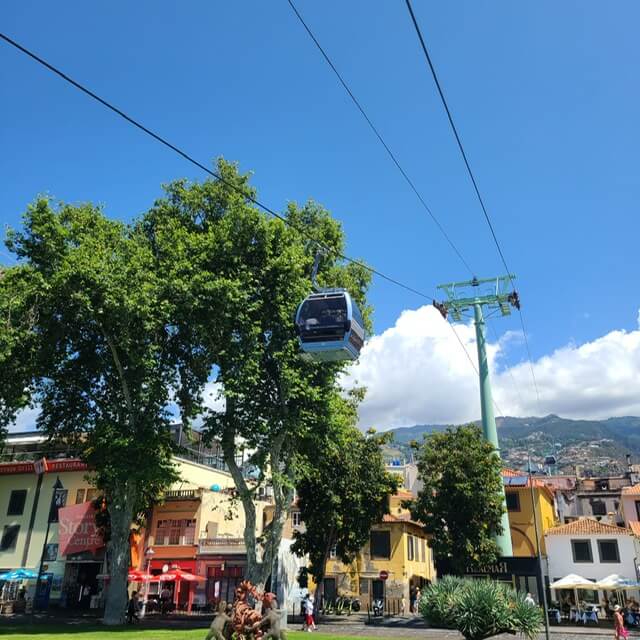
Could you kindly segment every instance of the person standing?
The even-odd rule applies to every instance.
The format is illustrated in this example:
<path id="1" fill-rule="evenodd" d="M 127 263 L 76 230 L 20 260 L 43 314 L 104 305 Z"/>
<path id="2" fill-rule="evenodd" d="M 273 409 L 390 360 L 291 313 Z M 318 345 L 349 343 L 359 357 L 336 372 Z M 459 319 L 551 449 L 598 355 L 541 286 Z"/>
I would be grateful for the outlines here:
<path id="1" fill-rule="evenodd" d="M 310 632 L 317 629 L 314 619 L 314 605 L 312 600 L 309 594 L 307 594 L 303 602 L 303 608 L 304 612 L 305 620 L 303 627 L 303 631 Z"/>
<path id="2" fill-rule="evenodd" d="M 409 602 L 410 604 L 409 609 L 410 613 L 414 614 L 415 612 L 416 596 L 416 589 L 413 585 L 410 589 L 410 598 Z"/>
<path id="3" fill-rule="evenodd" d="M 127 608 L 127 622 L 130 624 L 138 620 L 138 614 L 139 604 L 138 595 L 137 591 L 133 591 L 129 600 Z"/>
<path id="4" fill-rule="evenodd" d="M 614 607 L 614 624 L 615 640 L 626 640 L 628 637 L 628 632 L 624 625 L 624 620 L 623 616 L 621 612 L 621 607 L 617 603 Z"/>
<path id="5" fill-rule="evenodd" d="M 530 606 L 536 606 L 536 603 L 534 599 L 533 598 L 531 593 L 527 593 L 524 602 Z"/>
<path id="6" fill-rule="evenodd" d="M 171 596 L 171 592 L 166 584 L 165 584 L 162 590 L 160 595 L 161 605 L 161 613 L 166 615 L 169 611 L 170 607 Z"/>
<path id="7" fill-rule="evenodd" d="M 414 611 L 415 615 L 419 615 L 420 613 L 420 609 L 421 591 L 419 587 L 416 589 L 415 596 Z"/>

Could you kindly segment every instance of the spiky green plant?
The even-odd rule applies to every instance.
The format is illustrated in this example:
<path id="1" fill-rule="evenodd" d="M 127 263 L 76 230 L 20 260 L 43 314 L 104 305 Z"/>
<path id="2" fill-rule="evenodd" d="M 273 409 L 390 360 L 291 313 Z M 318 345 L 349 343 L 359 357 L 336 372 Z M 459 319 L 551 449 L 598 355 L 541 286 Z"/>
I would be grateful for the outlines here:
<path id="1" fill-rule="evenodd" d="M 456 628 L 456 621 L 453 613 L 456 609 L 465 581 L 460 578 L 452 576 L 445 576 L 437 582 L 431 585 L 426 589 L 417 605 L 419 612 L 427 621 L 432 627 L 449 628 Z"/>
<path id="2" fill-rule="evenodd" d="M 457 629 L 467 640 L 481 640 L 503 633 L 520 633 L 528 639 L 535 637 L 541 628 L 542 618 L 540 609 L 525 602 L 524 597 L 501 583 L 489 580 L 475 580 L 446 577 L 427 588 L 419 604 L 420 613 L 433 626 Z"/>

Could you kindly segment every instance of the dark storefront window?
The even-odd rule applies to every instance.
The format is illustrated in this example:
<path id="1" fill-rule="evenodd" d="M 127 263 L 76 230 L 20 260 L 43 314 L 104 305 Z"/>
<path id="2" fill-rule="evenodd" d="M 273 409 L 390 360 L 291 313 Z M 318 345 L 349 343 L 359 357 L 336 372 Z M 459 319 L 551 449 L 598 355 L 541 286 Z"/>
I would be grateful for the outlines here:
<path id="1" fill-rule="evenodd" d="M 12 516 L 19 516 L 23 514 L 27 495 L 27 490 L 13 490 L 10 495 L 9 506 L 8 505 L 7 515 Z"/>
<path id="2" fill-rule="evenodd" d="M 507 510 L 513 512 L 518 512 L 521 510 L 520 505 L 519 494 L 516 492 L 510 492 L 506 494 L 506 502 Z"/>
<path id="3" fill-rule="evenodd" d="M 225 565 L 223 569 L 222 566 L 209 566 L 207 570 L 207 581 L 206 585 L 207 601 L 216 603 L 221 601 L 232 602 L 234 599 L 234 591 L 243 579 L 245 571 L 245 566 L 241 565 Z"/>
<path id="4" fill-rule="evenodd" d="M 385 559 L 390 559 L 391 554 L 390 533 L 389 531 L 371 531 L 370 538 L 370 554 L 372 558 Z"/>
<path id="5" fill-rule="evenodd" d="M 4 528 L 2 538 L 0 542 L 0 551 L 11 551 L 15 550 L 17 544 L 17 540 L 20 528 L 20 525 L 5 525 Z"/>
<path id="6" fill-rule="evenodd" d="M 589 563 L 593 563 L 593 558 L 591 544 L 590 540 L 572 540 L 571 543 L 573 554 L 573 558 L 574 562 Z"/>
<path id="7" fill-rule="evenodd" d="M 617 540 L 598 540 L 598 545 L 600 561 L 602 563 L 620 563 L 620 558 L 618 544 Z"/>

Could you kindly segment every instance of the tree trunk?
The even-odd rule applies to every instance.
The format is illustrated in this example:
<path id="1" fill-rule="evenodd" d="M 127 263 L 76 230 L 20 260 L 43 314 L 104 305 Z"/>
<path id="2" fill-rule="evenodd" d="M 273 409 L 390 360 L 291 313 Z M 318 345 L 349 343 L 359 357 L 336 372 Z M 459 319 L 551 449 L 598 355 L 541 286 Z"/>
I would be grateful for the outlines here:
<path id="1" fill-rule="evenodd" d="M 130 564 L 130 533 L 133 516 L 134 492 L 132 487 L 126 487 L 121 491 L 108 492 L 107 496 L 110 519 L 110 527 L 111 537 L 107 544 L 107 551 L 109 562 L 110 580 L 106 598 L 105 609 L 103 621 L 105 625 L 119 625 L 124 624 L 125 620 L 127 600 L 127 577 Z"/>
<path id="2" fill-rule="evenodd" d="M 242 474 L 242 470 L 236 463 L 235 431 L 232 425 L 233 416 L 228 414 L 233 412 L 231 400 L 227 400 L 227 424 L 222 435 L 221 442 L 224 460 L 229 470 L 239 495 L 245 516 L 244 540 L 246 549 L 247 563 L 247 572 L 245 577 L 257 586 L 262 587 L 265 581 L 260 582 L 259 578 L 260 572 L 257 560 L 256 545 L 256 511 L 253 493 L 247 484 Z"/>
<path id="3" fill-rule="evenodd" d="M 318 611 L 322 603 L 322 599 L 324 595 L 324 579 L 326 572 L 326 565 L 328 561 L 331 549 L 334 544 L 333 540 L 334 528 L 332 528 L 325 547 L 322 565 L 319 573 L 313 578 L 316 582 L 316 590 L 314 598 L 314 606 L 316 611 Z"/>

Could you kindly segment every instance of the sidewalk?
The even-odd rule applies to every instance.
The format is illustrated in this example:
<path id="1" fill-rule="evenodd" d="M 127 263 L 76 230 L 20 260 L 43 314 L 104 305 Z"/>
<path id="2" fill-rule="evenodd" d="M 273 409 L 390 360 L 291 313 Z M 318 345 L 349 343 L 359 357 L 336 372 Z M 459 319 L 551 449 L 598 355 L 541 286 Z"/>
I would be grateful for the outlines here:
<path id="1" fill-rule="evenodd" d="M 319 622 L 317 632 L 334 636 L 339 636 L 427 640 L 461 640 L 462 636 L 457 631 L 429 628 L 421 618 L 412 616 L 378 619 L 375 623 L 367 624 L 367 615 L 361 613 L 348 616 L 323 616 Z M 100 621 L 94 616 L 65 616 L 58 613 L 54 615 L 37 614 L 33 617 L 24 615 L 0 616 L 0 636 L 3 627 L 54 624 L 78 631 L 81 627 L 94 628 Z M 603 640 L 604 637 L 613 639 L 613 628 L 609 626 L 567 626 L 550 626 L 552 640 Z M 206 629 L 210 625 L 211 617 L 146 617 L 138 623 L 135 628 L 142 629 Z M 293 631 L 299 630 L 303 624 L 297 620 L 288 624 L 288 628 Z M 506 634 L 497 638 L 501 640 L 515 640 L 513 635 Z M 640 640 L 640 632 L 632 631 L 630 637 L 634 640 Z M 545 636 L 543 631 L 539 636 L 540 640 L 544 640 Z"/>

